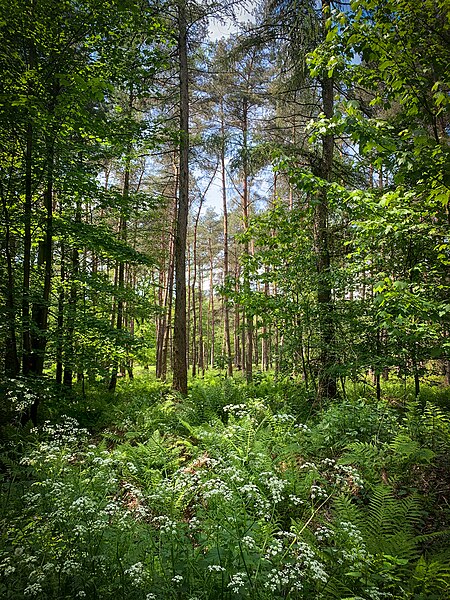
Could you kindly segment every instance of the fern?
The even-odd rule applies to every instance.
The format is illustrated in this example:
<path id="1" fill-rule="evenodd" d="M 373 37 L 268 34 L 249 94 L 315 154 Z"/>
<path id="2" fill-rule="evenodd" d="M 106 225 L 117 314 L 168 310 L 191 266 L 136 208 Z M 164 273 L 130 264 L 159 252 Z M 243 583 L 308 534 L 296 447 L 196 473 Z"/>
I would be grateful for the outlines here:
<path id="1" fill-rule="evenodd" d="M 418 537 L 414 531 L 422 522 L 423 513 L 418 497 L 414 496 L 403 498 L 397 498 L 391 487 L 384 485 L 379 485 L 375 487 L 367 510 L 355 506 L 341 498 L 336 501 L 336 509 L 339 520 L 349 520 L 360 530 L 364 538 L 368 551 L 375 555 L 380 554 L 393 556 L 410 560 L 418 557 Z"/>
<path id="2" fill-rule="evenodd" d="M 405 433 L 401 432 L 396 435 L 390 446 L 393 454 L 392 459 L 394 463 L 397 467 L 403 468 L 418 464 L 429 464 L 435 456 L 435 454 L 430 448 L 421 447 L 419 443 L 408 435 Z"/>
<path id="3" fill-rule="evenodd" d="M 428 439 L 432 448 L 436 450 L 445 450 L 450 448 L 450 417 L 438 407 L 430 403 L 428 403 L 425 408 L 422 420 L 426 433 Z"/>
<path id="4" fill-rule="evenodd" d="M 380 472 L 386 464 L 387 457 L 384 445 L 378 445 L 372 442 L 358 441 L 348 445 L 348 451 L 343 454 L 339 461 L 340 464 L 355 464 L 360 467 L 365 480 L 369 483 L 374 484 L 380 480 Z"/>

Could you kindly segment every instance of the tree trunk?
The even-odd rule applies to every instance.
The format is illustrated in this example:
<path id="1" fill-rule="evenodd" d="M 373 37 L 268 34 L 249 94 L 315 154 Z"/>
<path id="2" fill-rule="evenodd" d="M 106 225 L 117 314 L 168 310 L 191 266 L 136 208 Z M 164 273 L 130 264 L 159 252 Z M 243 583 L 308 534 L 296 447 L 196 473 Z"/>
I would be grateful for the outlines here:
<path id="1" fill-rule="evenodd" d="M 178 168 L 174 163 L 174 168 L 175 180 L 174 185 L 173 208 L 172 214 L 169 247 L 169 251 L 167 275 L 165 282 L 165 288 L 161 305 L 163 312 L 158 330 L 157 347 L 157 355 L 156 376 L 165 382 L 167 374 L 167 363 L 169 340 L 172 318 L 173 287 L 174 283 L 174 257 L 175 233 L 177 217 L 177 198 L 179 177 Z"/>
<path id="2" fill-rule="evenodd" d="M 214 368 L 215 350 L 214 352 L 215 342 L 215 327 L 214 314 L 215 308 L 214 304 L 213 273 L 213 260 L 212 241 L 209 237 L 208 243 L 210 266 L 210 279 L 209 283 L 210 291 L 210 304 L 211 326 L 211 334 L 210 361 L 210 365 L 211 369 Z"/>
<path id="3" fill-rule="evenodd" d="M 11 235 L 10 222 L 10 217 L 6 197 L 2 192 L 2 204 L 5 227 L 5 235 L 4 246 L 6 258 L 7 276 L 5 293 L 6 303 L 7 325 L 7 334 L 5 342 L 5 355 L 4 359 L 5 375 L 10 378 L 15 378 L 19 373 L 20 367 L 17 349 L 16 330 L 16 317 L 14 295 L 14 260 L 13 239 Z"/>
<path id="4" fill-rule="evenodd" d="M 53 179 L 54 157 L 54 144 L 53 140 L 47 140 L 47 162 L 46 185 L 44 196 L 45 222 L 44 229 L 45 230 L 44 239 L 39 245 L 38 266 L 43 267 L 44 273 L 44 278 L 41 296 L 33 305 L 32 318 L 33 324 L 31 338 L 31 349 L 30 372 L 38 376 L 42 375 L 44 364 L 45 351 L 47 342 L 47 336 L 49 305 L 52 274 L 53 254 Z"/>
<path id="5" fill-rule="evenodd" d="M 328 235 L 328 205 L 327 190 L 325 186 L 319 193 L 314 212 L 314 235 L 317 271 L 317 296 L 319 323 L 319 365 L 317 398 L 320 403 L 323 399 L 337 397 L 337 385 L 336 376 L 330 372 L 335 362 L 334 342 L 335 338 L 333 315 L 331 272 L 331 265 Z M 322 136 L 322 153 L 320 177 L 326 181 L 331 181 L 334 143 L 334 136 L 328 133 Z M 333 81 L 331 77 L 324 76 L 322 83 L 322 107 L 326 118 L 331 119 L 333 115 Z M 329 15 L 330 5 L 330 0 L 322 0 L 322 12 L 325 34 L 328 27 L 326 22 Z"/>
<path id="6" fill-rule="evenodd" d="M 63 378 L 63 358 L 64 336 L 64 322 L 65 288 L 65 247 L 63 242 L 60 243 L 61 254 L 60 277 L 60 287 L 58 297 L 57 333 L 56 364 L 55 382 L 61 386 Z"/>
<path id="7" fill-rule="evenodd" d="M 247 232 L 249 224 L 249 209 L 250 203 L 248 178 L 249 180 L 248 149 L 248 100 L 244 96 L 243 103 L 243 117 L 242 121 L 243 141 L 243 185 L 242 204 L 244 231 Z M 243 358 L 247 383 L 252 382 L 253 348 L 253 316 L 247 307 L 245 319 L 246 324 L 245 337 L 245 348 Z M 244 273 L 244 288 L 246 294 L 250 295 L 250 285 L 248 271 L 246 265 Z M 247 238 L 244 244 L 244 255 L 246 258 L 249 254 L 249 242 Z M 244 336 L 243 338 L 243 347 L 244 345 Z"/>
<path id="8" fill-rule="evenodd" d="M 202 273 L 200 267 L 199 278 L 199 294 L 198 292 L 199 300 L 199 310 L 198 315 L 199 327 L 198 325 L 199 333 L 198 358 L 198 367 L 202 372 L 203 377 L 205 372 L 204 348 L 203 325 L 203 301 L 202 278 Z"/>
<path id="9" fill-rule="evenodd" d="M 197 262 L 197 241 L 198 225 L 204 197 L 202 195 L 194 224 L 193 241 L 193 269 L 192 292 L 193 321 L 192 326 L 192 350 L 193 354 L 192 363 L 192 376 L 196 377 L 198 358 L 199 353 L 198 353 L 196 337 L 197 331 L 197 320 L 196 297 L 196 291 L 197 271 L 198 267 Z M 201 302 L 201 295 L 200 300 Z"/>
<path id="10" fill-rule="evenodd" d="M 189 106 L 188 83 L 187 40 L 186 8 L 185 0 L 179 0 L 178 9 L 178 19 L 179 33 L 178 44 L 180 75 L 180 175 L 178 209 L 177 228 L 175 240 L 175 284 L 176 290 L 173 340 L 173 388 L 182 394 L 187 395 L 187 359 L 186 318 L 186 245 L 189 193 Z"/>
<path id="11" fill-rule="evenodd" d="M 119 226 L 119 236 L 122 241 L 126 242 L 127 236 L 127 219 L 126 215 L 130 184 L 130 161 L 129 157 L 130 149 L 129 150 L 125 168 L 123 190 L 123 206 L 120 217 Z M 116 330 L 120 332 L 123 328 L 124 314 L 124 300 L 125 268 L 125 260 L 120 260 L 118 269 L 117 288 L 118 292 L 117 303 Z M 113 365 L 108 391 L 115 391 L 116 388 L 119 364 L 117 359 L 115 359 Z M 130 97 L 130 105 L 132 102 L 132 94 Z"/>
<path id="12" fill-rule="evenodd" d="M 226 287 L 229 274 L 229 254 L 228 231 L 228 217 L 227 198 L 226 177 L 225 154 L 225 127 L 224 118 L 223 99 L 221 102 L 221 157 L 220 155 L 221 163 L 222 195 L 223 211 L 223 272 L 224 284 Z M 230 378 L 233 375 L 229 315 L 229 301 L 226 292 L 223 297 L 224 331 L 225 347 L 225 351 L 227 366 L 227 374 Z"/>
<path id="13" fill-rule="evenodd" d="M 63 385 L 69 388 L 72 388 L 73 372 L 75 364 L 74 357 L 75 352 L 74 347 L 74 336 L 78 297 L 78 286 L 77 282 L 80 268 L 79 252 L 77 248 L 72 248 L 71 257 L 71 281 L 69 298 L 67 312 L 66 338 L 64 352 L 65 357 L 64 362 L 64 366 Z M 75 223 L 81 223 L 82 217 L 81 199 L 77 199 L 75 218 Z"/>
<path id="14" fill-rule="evenodd" d="M 31 366 L 31 329 L 30 306 L 30 288 L 31 266 L 31 243 L 32 245 L 31 232 L 32 196 L 32 167 L 33 145 L 33 130 L 31 122 L 27 123 L 26 144 L 25 167 L 25 193 L 24 216 L 23 282 L 22 303 L 22 323 L 23 331 L 22 350 L 23 354 L 22 361 L 22 371 L 25 376 L 30 372 Z"/>

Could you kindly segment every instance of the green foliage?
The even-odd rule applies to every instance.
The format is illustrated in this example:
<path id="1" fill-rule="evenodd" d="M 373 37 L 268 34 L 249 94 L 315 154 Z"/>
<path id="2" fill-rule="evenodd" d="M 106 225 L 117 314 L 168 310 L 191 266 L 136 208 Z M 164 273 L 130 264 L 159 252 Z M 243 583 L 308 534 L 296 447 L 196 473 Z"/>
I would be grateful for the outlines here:
<path id="1" fill-rule="evenodd" d="M 266 383 L 262 390 L 217 377 L 205 384 L 196 383 L 185 400 L 148 378 L 120 384 L 116 394 L 102 397 L 93 387 L 83 400 L 74 396 L 68 407 L 82 418 L 90 404 L 93 409 L 88 432 L 58 407 L 56 398 L 46 400 L 54 420 L 32 430 L 8 430 L 2 450 L 1 510 L 2 540 L 0 559 L 2 597 L 13 599 L 27 597 L 55 599 L 92 597 L 146 600 L 160 597 L 178 599 L 301 599 L 386 598 L 445 598 L 450 576 L 442 526 L 430 527 L 434 509 L 429 493 L 422 499 L 419 481 L 408 481 L 419 468 L 433 474 L 433 463 L 449 451 L 448 420 L 441 410 L 428 405 L 422 415 L 415 402 L 404 408 L 358 399 L 335 405 L 302 421 L 296 409 L 300 394 L 291 383 Z M 424 444 L 434 430 L 433 454 Z"/>

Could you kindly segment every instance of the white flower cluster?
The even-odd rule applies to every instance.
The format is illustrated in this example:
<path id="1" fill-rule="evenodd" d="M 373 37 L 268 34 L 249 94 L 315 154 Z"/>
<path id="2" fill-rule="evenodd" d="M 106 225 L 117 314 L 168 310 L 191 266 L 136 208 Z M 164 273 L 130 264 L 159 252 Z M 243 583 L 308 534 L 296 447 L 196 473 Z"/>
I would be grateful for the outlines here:
<path id="1" fill-rule="evenodd" d="M 75 513 L 86 516 L 92 516 L 96 514 L 98 509 L 96 503 L 90 498 L 86 496 L 81 496 L 74 500 L 69 509 L 70 512 Z"/>
<path id="2" fill-rule="evenodd" d="M 259 488 L 252 481 L 239 487 L 238 490 L 240 498 L 248 505 L 253 505 L 262 519 L 269 520 L 271 517 L 271 504 L 262 494 Z"/>
<path id="3" fill-rule="evenodd" d="M 241 542 L 247 549 L 252 550 L 256 550 L 256 543 L 253 537 L 248 535 L 242 538 Z"/>
<path id="4" fill-rule="evenodd" d="M 225 500 L 229 502 L 233 499 L 233 493 L 225 482 L 219 478 L 214 478 L 207 481 L 203 483 L 203 497 L 207 499 L 215 497 L 221 497 Z"/>
<path id="5" fill-rule="evenodd" d="M 324 526 L 320 526 L 316 528 L 315 533 L 314 531 L 317 540 L 320 541 L 325 541 L 330 539 L 333 535 L 333 531 L 328 528 Z"/>
<path id="6" fill-rule="evenodd" d="M 189 521 L 189 528 L 195 531 L 195 530 L 199 529 L 199 528 L 201 524 L 200 520 L 196 517 L 194 515 Z"/>
<path id="7" fill-rule="evenodd" d="M 300 505 L 304 504 L 304 501 L 296 495 L 290 494 L 288 497 L 291 502 L 296 506 L 300 506 Z"/>
<path id="8" fill-rule="evenodd" d="M 357 569 L 362 568 L 374 558 L 372 556 L 367 550 L 360 530 L 350 522 L 343 521 L 339 523 L 339 530 L 347 538 L 347 542 L 350 546 L 350 549 L 344 545 L 342 545 L 341 555 L 343 560 L 349 563 L 352 567 Z"/>
<path id="9" fill-rule="evenodd" d="M 24 596 L 37 596 L 37 595 L 42 593 L 43 591 L 42 585 L 39 583 L 35 583 L 28 585 L 24 590 Z"/>
<path id="10" fill-rule="evenodd" d="M 324 566 L 321 562 L 317 560 L 314 550 L 307 544 L 299 541 L 297 544 L 297 546 L 299 553 L 299 559 L 304 567 L 309 573 L 310 577 L 314 580 L 326 583 L 328 579 L 328 576 L 325 570 Z"/>
<path id="11" fill-rule="evenodd" d="M 236 417 L 240 418 L 248 415 L 248 408 L 246 404 L 230 404 L 226 405 L 223 407 L 223 411 L 232 414 Z"/>
<path id="12" fill-rule="evenodd" d="M 133 586 L 140 586 L 144 582 L 145 576 L 145 571 L 144 566 L 142 562 L 138 562 L 133 564 L 127 569 L 123 572 L 130 577 L 132 581 L 131 581 Z"/>
<path id="13" fill-rule="evenodd" d="M 312 500 L 319 500 L 326 499 L 328 495 L 326 490 L 319 485 L 316 484 L 312 484 L 310 490 L 310 496 Z"/>
<path id="14" fill-rule="evenodd" d="M 17 379 L 10 379 L 8 383 L 12 387 L 6 392 L 6 396 L 11 403 L 14 410 L 18 415 L 26 411 L 38 398 L 38 394 L 27 386 L 24 381 Z"/>
<path id="15" fill-rule="evenodd" d="M 61 568 L 61 572 L 62 574 L 71 575 L 76 573 L 81 572 L 82 565 L 78 562 L 74 560 L 69 558 L 69 559 L 65 560 Z"/>
<path id="16" fill-rule="evenodd" d="M 208 570 L 211 572 L 225 572 L 225 568 L 220 565 L 219 565 L 213 564 L 215 565 L 208 565 Z"/>
<path id="17" fill-rule="evenodd" d="M 283 551 L 283 544 L 281 540 L 275 539 L 270 542 L 270 544 L 266 550 L 265 557 L 268 560 L 282 553 Z"/>
<path id="18" fill-rule="evenodd" d="M 221 469 L 221 473 L 229 478 L 230 481 L 237 484 L 242 484 L 248 480 L 248 475 L 240 470 L 233 466 L 226 466 Z"/>
<path id="19" fill-rule="evenodd" d="M 311 462 L 305 462 L 299 465 L 299 469 L 303 470 L 312 471 L 317 471 L 317 467 L 315 463 Z"/>
<path id="20" fill-rule="evenodd" d="M 173 521 L 165 515 L 161 515 L 153 518 L 152 521 L 158 525 L 159 529 L 162 533 L 166 533 L 174 535 L 177 533 L 177 522 Z"/>
<path id="21" fill-rule="evenodd" d="M 231 576 L 228 584 L 227 587 L 230 588 L 233 593 L 239 593 L 241 589 L 245 586 L 246 573 L 240 572 L 238 572 Z"/>
<path id="22" fill-rule="evenodd" d="M 299 429 L 299 430 L 304 432 L 306 433 L 311 431 L 309 427 L 307 425 L 303 424 L 295 424 L 295 428 Z"/>
<path id="23" fill-rule="evenodd" d="M 276 421 L 277 421 L 281 423 L 286 423 L 286 424 L 295 422 L 296 418 L 294 415 L 285 413 L 277 413 L 279 414 L 275 414 L 271 417 Z"/>
<path id="24" fill-rule="evenodd" d="M 58 441 L 63 444 L 71 444 L 78 443 L 81 439 L 88 435 L 87 429 L 80 427 L 78 422 L 75 418 L 64 415 L 61 416 L 62 422 L 57 424 L 53 424 L 49 421 L 45 421 L 40 431 L 54 441 Z"/>
<path id="25" fill-rule="evenodd" d="M 264 584 L 266 588 L 273 592 L 279 591 L 282 592 L 283 588 L 290 588 L 298 591 L 302 589 L 302 580 L 304 576 L 304 573 L 300 565 L 296 563 L 293 564 L 287 563 L 280 569 L 274 568 L 268 573 L 267 578 Z"/>
<path id="26" fill-rule="evenodd" d="M 284 497 L 283 492 L 286 486 L 287 486 L 287 482 L 279 478 L 271 472 L 263 472 L 259 474 L 265 484 L 269 489 L 274 503 L 276 504 L 282 501 Z"/>
<path id="27" fill-rule="evenodd" d="M 364 486 L 364 481 L 360 473 L 354 466 L 350 465 L 341 465 L 337 464 L 335 467 L 335 478 L 336 484 L 346 491 L 356 491 L 362 489 Z"/>

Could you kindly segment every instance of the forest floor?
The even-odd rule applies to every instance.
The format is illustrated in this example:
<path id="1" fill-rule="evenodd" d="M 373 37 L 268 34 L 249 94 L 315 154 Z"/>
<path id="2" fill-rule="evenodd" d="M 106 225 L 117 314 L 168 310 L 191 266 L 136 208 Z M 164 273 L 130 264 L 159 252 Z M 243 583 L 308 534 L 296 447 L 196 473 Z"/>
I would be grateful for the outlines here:
<path id="1" fill-rule="evenodd" d="M 18 380 L 6 399 L 16 406 L 40 393 L 42 424 L 33 428 L 12 422 L 2 428 L 0 522 L 0 597 L 4 599 L 172 600 L 305 599 L 378 600 L 385 599 L 443 600 L 450 597 L 450 466 L 450 389 L 437 385 L 424 385 L 418 401 L 408 386 L 386 382 L 381 402 L 377 402 L 370 385 L 357 384 L 347 391 L 347 397 L 313 411 L 311 398 L 300 383 L 262 376 L 252 385 L 215 375 L 193 382 L 186 400 L 175 395 L 168 386 L 143 375 L 131 382 L 121 382 L 115 395 L 95 387 L 64 394 L 50 384 L 37 392 Z"/>

